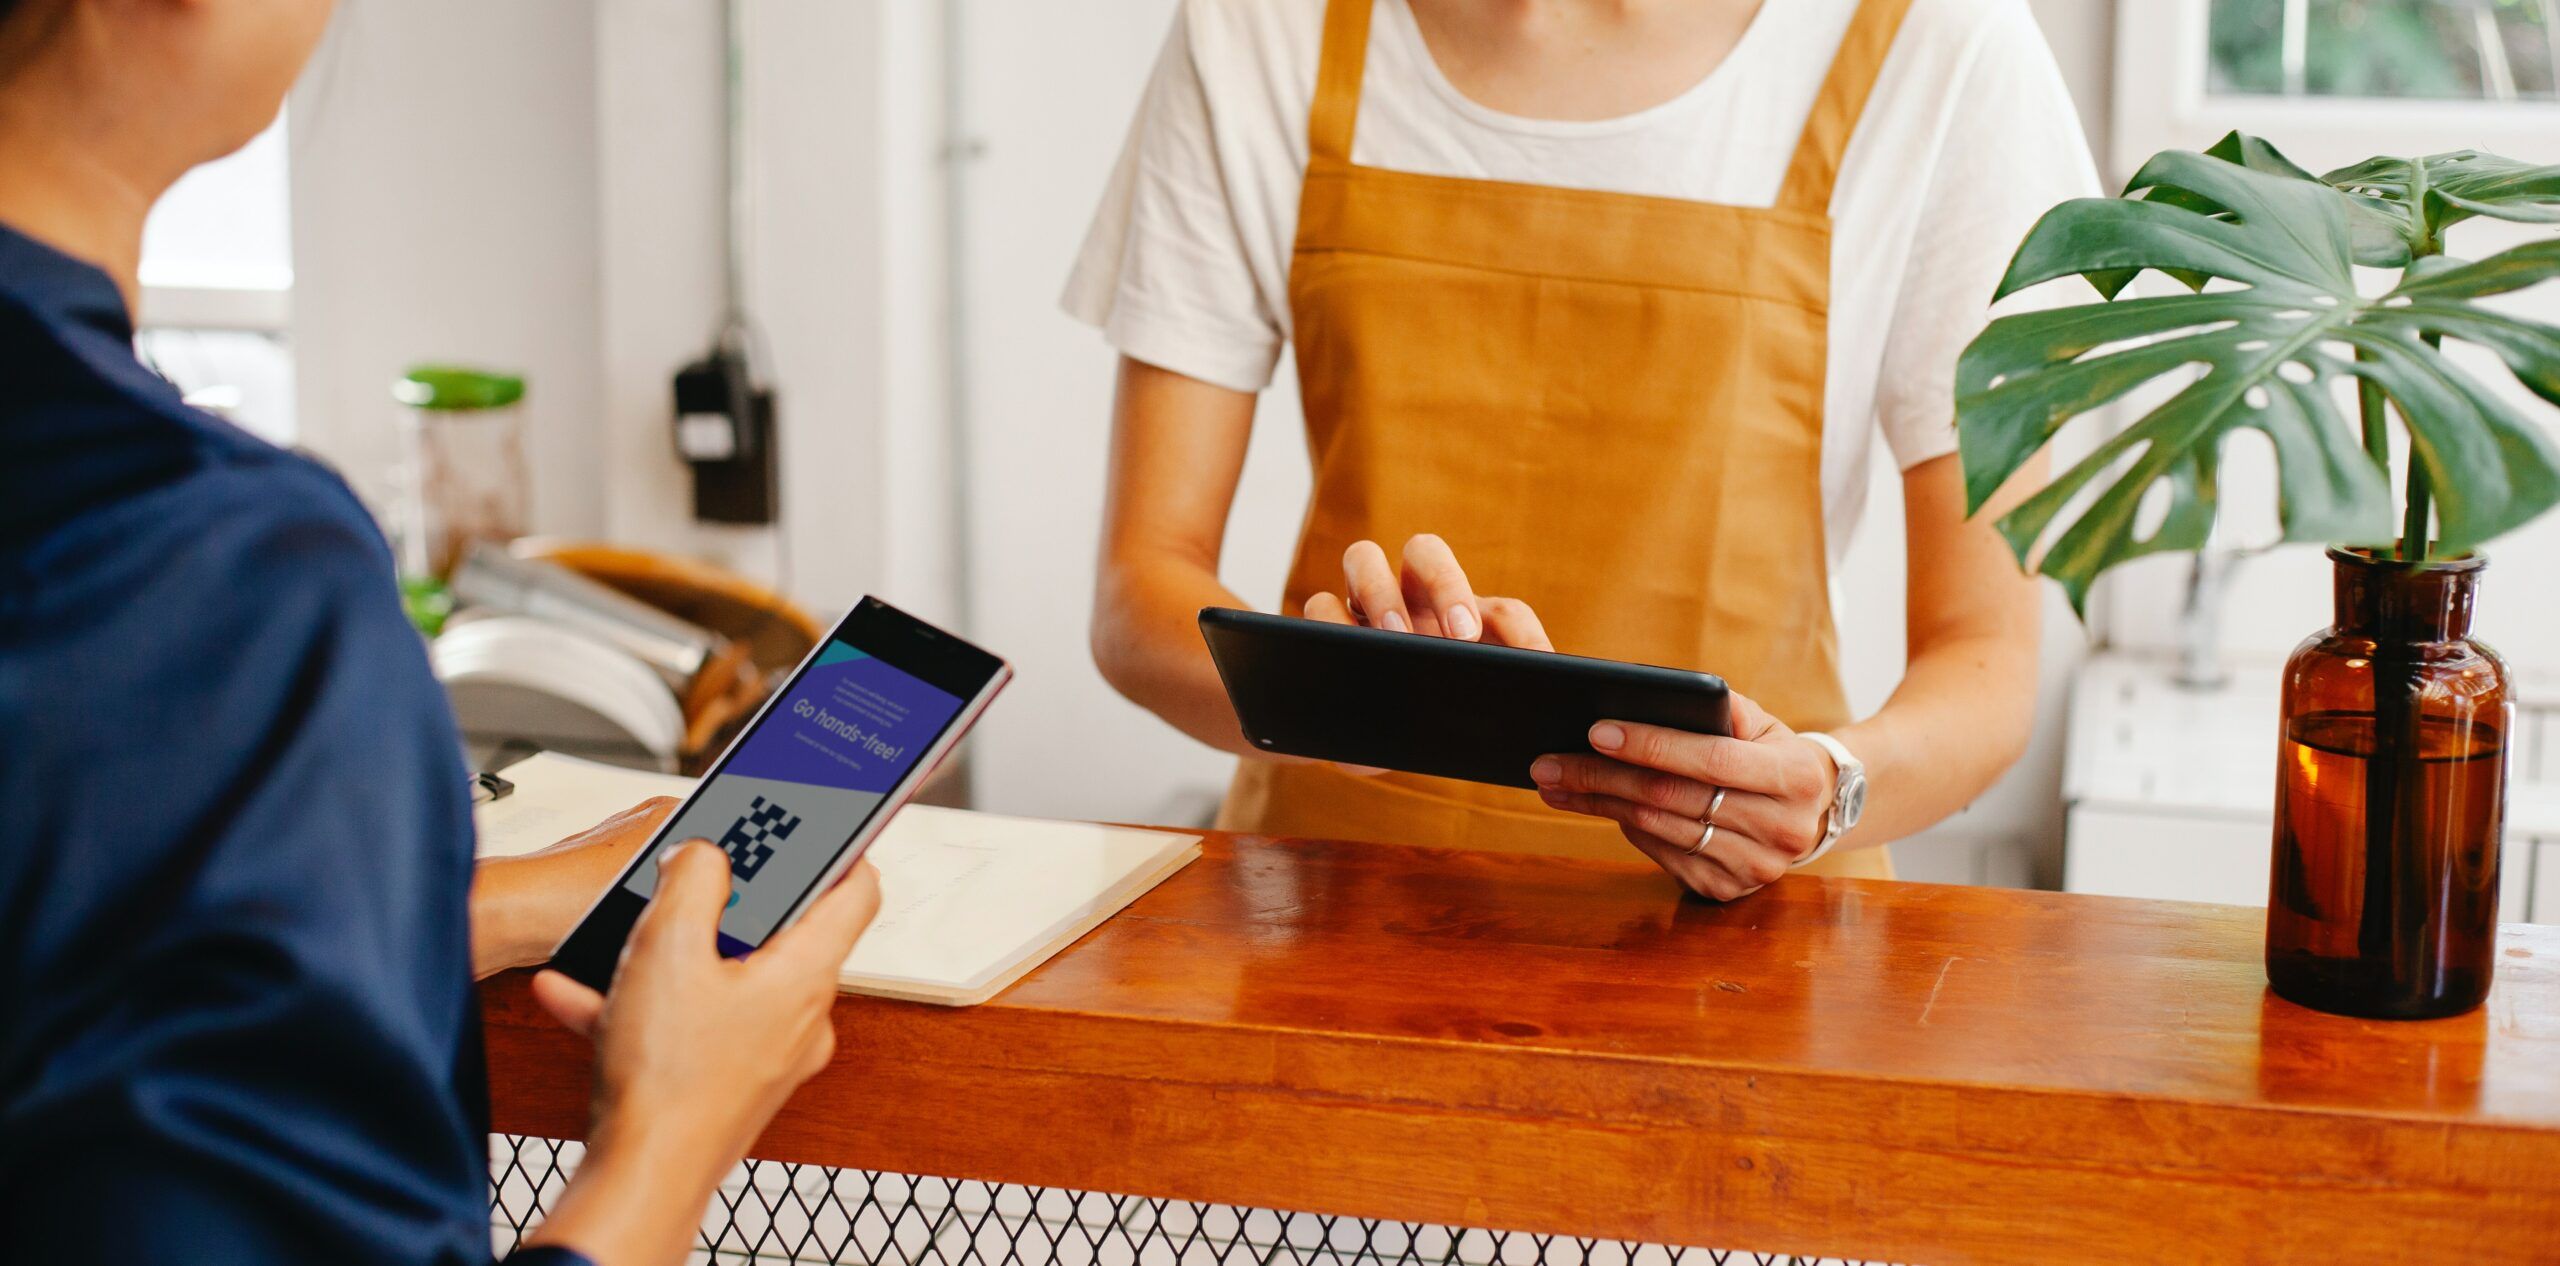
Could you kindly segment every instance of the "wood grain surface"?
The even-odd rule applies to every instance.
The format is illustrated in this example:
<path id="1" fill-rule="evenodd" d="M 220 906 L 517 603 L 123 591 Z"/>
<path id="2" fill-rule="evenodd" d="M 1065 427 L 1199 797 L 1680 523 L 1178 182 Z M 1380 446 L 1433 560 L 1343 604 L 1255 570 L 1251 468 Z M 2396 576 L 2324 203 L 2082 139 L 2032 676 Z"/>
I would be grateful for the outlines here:
<path id="1" fill-rule="evenodd" d="M 1211 837 L 1206 856 L 991 1003 L 964 1011 L 848 997 L 838 1006 L 839 1056 L 788 1105 L 753 1153 L 773 1159 L 1500 1229 L 1927 1263 L 2560 1262 L 2560 929 L 2507 927 L 2487 1007 L 2457 1019 L 2401 1024 L 2322 1016 L 2264 990 L 2258 910 L 2006 890 L 1796 877 L 1728 907 L 1684 897 L 1651 867 L 1242 837 Z M 569 1139 L 584 1133 L 589 1072 L 584 1044 L 542 1018 L 516 972 L 485 987 L 496 1130 Z"/>

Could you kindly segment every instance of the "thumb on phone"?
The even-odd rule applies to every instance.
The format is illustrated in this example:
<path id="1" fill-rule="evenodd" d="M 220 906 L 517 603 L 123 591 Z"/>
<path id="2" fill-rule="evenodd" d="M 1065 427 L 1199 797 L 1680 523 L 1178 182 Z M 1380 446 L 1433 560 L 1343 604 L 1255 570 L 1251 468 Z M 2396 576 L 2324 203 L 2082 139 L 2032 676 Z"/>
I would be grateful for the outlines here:
<path id="1" fill-rule="evenodd" d="M 682 843 L 661 854 L 657 887 L 635 925 L 625 952 L 673 935 L 677 944 L 712 949 L 717 922 L 727 903 L 731 884 L 727 856 L 699 837 Z"/>

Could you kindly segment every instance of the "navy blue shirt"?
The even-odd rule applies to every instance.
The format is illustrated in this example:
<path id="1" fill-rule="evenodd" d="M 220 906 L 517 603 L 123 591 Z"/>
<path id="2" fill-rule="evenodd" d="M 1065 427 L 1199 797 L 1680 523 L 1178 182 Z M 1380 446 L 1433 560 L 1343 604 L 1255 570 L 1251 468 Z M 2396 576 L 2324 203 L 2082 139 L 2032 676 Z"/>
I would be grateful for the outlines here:
<path id="1" fill-rule="evenodd" d="M 397 598 L 388 549 L 367 514 L 334 474 L 197 411 L 136 360 L 121 295 L 103 273 L 0 226 L 0 1236 L 8 1256 L 46 1262 L 485 1263 L 490 1257 L 485 1087 L 466 928 L 472 828 L 456 727 Z M 518 1253 L 516 1263 L 581 1261 L 556 1251 Z"/>

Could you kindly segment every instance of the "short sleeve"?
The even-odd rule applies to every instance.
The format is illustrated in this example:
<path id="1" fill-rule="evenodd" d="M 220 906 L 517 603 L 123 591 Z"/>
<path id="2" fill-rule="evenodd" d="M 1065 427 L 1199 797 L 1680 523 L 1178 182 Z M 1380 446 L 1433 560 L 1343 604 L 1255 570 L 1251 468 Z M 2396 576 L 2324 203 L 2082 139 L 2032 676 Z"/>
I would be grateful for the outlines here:
<path id="1" fill-rule="evenodd" d="M 1884 354 L 1875 411 L 1889 447 L 1903 471 L 1956 450 L 1953 395 L 1956 364 L 1964 348 L 1989 323 L 1992 297 L 2017 247 L 2044 212 L 2063 201 L 2099 193 L 2097 175 L 2078 116 L 2053 55 L 2023 0 L 1995 0 L 1986 13 L 1956 85 L 1949 127 L 1929 183 Z M 1999 310 L 2081 301 L 2090 296 L 2044 288 L 2006 301 Z"/>
<path id="2" fill-rule="evenodd" d="M 86 514 L 46 542 L 0 636 L 0 973 L 0 1218 L 30 1260 L 456 1264 L 488 1261 L 487 1158 L 467 935 L 470 829 L 457 735 L 392 586 L 388 551 L 337 482 L 282 457 L 251 467 L 216 467 Z"/>
<path id="3" fill-rule="evenodd" d="M 1269 384 L 1285 343 L 1282 323 L 1258 287 L 1221 163 L 1210 101 L 1195 54 L 1189 16 L 1179 9 L 1065 290 L 1062 304 L 1071 315 L 1102 330 L 1109 344 L 1131 358 L 1239 392 L 1257 392 Z"/>

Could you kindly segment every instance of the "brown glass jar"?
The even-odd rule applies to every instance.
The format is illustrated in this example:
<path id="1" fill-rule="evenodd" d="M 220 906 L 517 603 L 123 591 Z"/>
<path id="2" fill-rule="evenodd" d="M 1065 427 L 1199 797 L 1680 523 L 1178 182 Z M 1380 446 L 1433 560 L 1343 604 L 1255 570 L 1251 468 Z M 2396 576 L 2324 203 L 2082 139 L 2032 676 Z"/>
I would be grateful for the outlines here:
<path id="1" fill-rule="evenodd" d="M 2507 764 L 2505 746 L 2513 718 L 2508 671 L 2497 653 L 2469 637 L 2481 558 L 2405 564 L 2358 551 L 2333 550 L 2336 624 L 2300 644 L 2286 664 L 2266 951 L 2268 979 L 2279 996 L 2323 1011 L 2377 1018 L 2425 1018 L 2459 1014 L 2481 1004 L 2491 984 Z"/>

